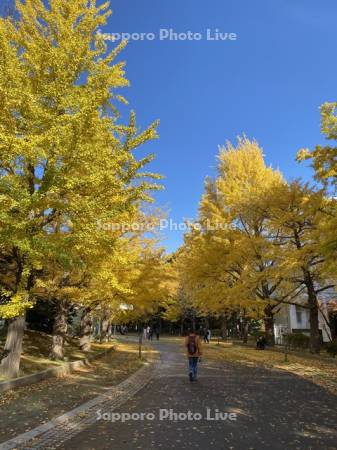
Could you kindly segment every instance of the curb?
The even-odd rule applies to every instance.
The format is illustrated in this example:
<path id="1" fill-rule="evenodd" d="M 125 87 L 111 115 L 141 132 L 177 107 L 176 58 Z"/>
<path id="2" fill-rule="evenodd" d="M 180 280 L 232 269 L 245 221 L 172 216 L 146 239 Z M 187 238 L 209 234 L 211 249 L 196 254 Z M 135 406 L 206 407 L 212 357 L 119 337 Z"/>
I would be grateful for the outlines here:
<path id="1" fill-rule="evenodd" d="M 54 449 L 60 446 L 65 442 L 81 432 L 98 421 L 97 414 L 97 408 L 104 412 L 110 412 L 123 404 L 149 383 L 149 381 L 153 378 L 156 366 L 160 365 L 160 355 L 148 360 L 143 366 L 118 385 L 111 387 L 106 393 L 92 399 L 70 411 L 18 436 L 0 444 L 0 450 L 38 449 L 45 450 Z"/>
<path id="2" fill-rule="evenodd" d="M 78 369 L 87 365 L 92 361 L 104 356 L 110 352 L 115 350 L 115 346 L 112 347 L 99 353 L 95 355 L 91 355 L 83 359 L 65 363 L 60 366 L 50 368 L 43 371 L 21 377 L 11 380 L 5 381 L 0 383 L 0 393 L 5 392 L 5 391 L 32 384 L 54 377 L 61 377 L 69 374 Z"/>

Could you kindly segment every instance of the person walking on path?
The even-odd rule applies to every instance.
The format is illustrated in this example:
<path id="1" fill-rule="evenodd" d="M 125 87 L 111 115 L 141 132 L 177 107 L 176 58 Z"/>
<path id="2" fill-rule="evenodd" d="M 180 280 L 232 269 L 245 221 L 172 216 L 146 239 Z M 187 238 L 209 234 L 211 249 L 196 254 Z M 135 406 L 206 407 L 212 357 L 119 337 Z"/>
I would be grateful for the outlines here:
<path id="1" fill-rule="evenodd" d="M 194 329 L 191 329 L 186 339 L 185 344 L 186 346 L 189 365 L 189 377 L 190 381 L 197 381 L 198 363 L 202 355 L 202 351 L 201 342 L 199 337 L 196 333 Z"/>
<path id="2" fill-rule="evenodd" d="M 151 342 L 153 338 L 153 329 L 154 328 L 150 327 L 148 338 Z"/>
<path id="3" fill-rule="evenodd" d="M 159 328 L 156 328 L 155 331 L 155 333 L 157 341 L 158 341 L 160 336 L 160 332 Z"/>
<path id="4" fill-rule="evenodd" d="M 205 343 L 209 343 L 210 341 L 210 339 L 211 333 L 209 329 L 206 329 L 204 335 L 204 341 Z"/>

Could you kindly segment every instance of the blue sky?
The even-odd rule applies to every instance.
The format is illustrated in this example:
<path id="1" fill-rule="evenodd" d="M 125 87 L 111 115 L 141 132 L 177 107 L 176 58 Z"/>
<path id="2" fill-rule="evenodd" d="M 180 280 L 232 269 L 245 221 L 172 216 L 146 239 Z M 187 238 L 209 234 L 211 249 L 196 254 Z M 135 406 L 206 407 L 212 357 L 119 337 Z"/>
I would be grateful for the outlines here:
<path id="1" fill-rule="evenodd" d="M 205 33 L 207 29 L 238 33 L 237 41 L 197 41 L 131 41 L 121 57 L 127 61 L 127 75 L 131 82 L 131 88 L 124 93 L 137 113 L 139 124 L 144 126 L 158 117 L 161 121 L 159 129 L 160 139 L 143 150 L 156 152 L 157 158 L 152 168 L 165 175 L 165 190 L 156 196 L 159 204 L 168 209 L 172 220 L 180 221 L 185 217 L 195 217 L 205 176 L 214 175 L 215 159 L 219 145 L 244 133 L 251 138 L 256 138 L 264 150 L 267 163 L 281 170 L 288 179 L 300 177 L 307 179 L 311 176 L 311 170 L 295 162 L 296 151 L 302 147 L 312 147 L 323 140 L 319 126 L 319 104 L 336 99 L 337 72 L 335 23 L 337 16 L 337 3 L 333 0 L 316 1 L 312 0 L 214 0 L 207 2 L 200 0 L 112 0 L 113 14 L 104 32 L 152 32 L 157 35 L 161 28 L 171 28 L 178 32 L 191 31 Z M 181 244 L 181 232 L 167 233 L 164 243 L 169 252 Z"/>
<path id="2" fill-rule="evenodd" d="M 143 128 L 157 118 L 161 121 L 159 129 L 160 139 L 146 146 L 139 153 L 155 152 L 157 157 L 151 169 L 164 175 L 165 190 L 156 195 L 157 203 L 169 211 L 171 219 L 178 222 L 196 215 L 205 177 L 214 175 L 218 146 L 244 133 L 250 138 L 256 138 L 264 150 L 267 163 L 281 170 L 289 180 L 297 177 L 310 178 L 312 170 L 295 162 L 296 151 L 302 147 L 311 147 L 323 141 L 319 126 L 319 105 L 326 101 L 336 100 L 337 70 L 336 47 L 337 39 L 336 32 L 337 4 L 335 0 L 209 0 L 111 0 L 113 14 L 103 32 L 159 33 L 160 29 L 172 29 L 176 32 L 190 31 L 206 34 L 206 29 L 237 33 L 237 41 L 164 41 L 156 40 L 131 41 L 120 57 L 127 62 L 127 76 L 132 86 L 122 92 L 136 111 L 139 125 Z M 168 251 L 176 249 L 182 243 L 182 233 L 168 231 L 164 241 Z M 127 112 L 124 107 L 122 120 L 127 120 Z"/>

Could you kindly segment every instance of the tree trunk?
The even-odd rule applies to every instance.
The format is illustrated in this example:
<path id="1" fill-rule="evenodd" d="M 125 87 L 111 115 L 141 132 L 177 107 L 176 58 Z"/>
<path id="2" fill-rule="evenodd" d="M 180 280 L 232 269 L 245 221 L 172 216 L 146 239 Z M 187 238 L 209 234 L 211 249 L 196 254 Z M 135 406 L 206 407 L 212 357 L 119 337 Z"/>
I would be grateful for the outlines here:
<path id="1" fill-rule="evenodd" d="M 333 341 L 337 338 L 337 313 L 334 312 L 329 314 L 329 320 L 328 318 L 332 342 Z"/>
<path id="2" fill-rule="evenodd" d="M 319 353 L 321 346 L 321 337 L 319 329 L 319 310 L 317 298 L 316 294 L 313 290 L 309 289 L 308 296 L 309 313 L 310 331 L 310 351 L 313 353 Z"/>
<path id="3" fill-rule="evenodd" d="M 109 320 L 108 324 L 107 335 L 107 341 L 109 342 L 111 341 L 112 333 L 112 329 L 113 327 L 111 322 Z"/>
<path id="4" fill-rule="evenodd" d="M 307 290 L 308 298 L 309 313 L 310 331 L 310 351 L 313 353 L 319 353 L 321 346 L 321 337 L 319 329 L 319 309 L 317 296 L 315 291 L 313 279 L 311 273 L 307 270 L 303 270 L 304 276 L 305 285 Z"/>
<path id="5" fill-rule="evenodd" d="M 100 343 L 101 343 L 108 340 L 108 333 L 109 325 L 109 321 L 107 317 L 103 317 L 102 321 L 101 322 L 101 328 L 100 339 Z"/>
<path id="6" fill-rule="evenodd" d="M 268 344 L 274 346 L 275 344 L 274 323 L 274 319 L 273 306 L 269 304 L 265 307 L 264 312 L 264 323 L 265 327 L 266 339 Z"/>
<path id="7" fill-rule="evenodd" d="M 191 323 L 192 329 L 196 330 L 196 318 L 194 312 L 191 319 Z"/>
<path id="8" fill-rule="evenodd" d="M 51 359 L 56 360 L 64 360 L 64 348 L 65 336 L 67 332 L 68 326 L 67 320 L 68 310 L 68 302 L 64 300 L 58 300 L 56 308 L 56 314 L 54 322 L 53 331 L 52 346 L 50 356 Z"/>
<path id="9" fill-rule="evenodd" d="M 210 328 L 208 315 L 204 320 L 205 330 L 206 328 L 206 330 Z"/>
<path id="10" fill-rule="evenodd" d="M 180 325 L 180 336 L 183 336 L 184 334 L 184 319 L 182 319 Z"/>
<path id="11" fill-rule="evenodd" d="M 6 378 L 15 378 L 19 376 L 20 366 L 20 361 L 22 349 L 22 345 L 25 326 L 25 316 L 19 316 L 9 321 L 8 329 L 7 334 L 6 341 L 0 367 L 0 375 Z"/>
<path id="12" fill-rule="evenodd" d="M 221 316 L 221 324 L 220 331 L 222 340 L 223 339 L 227 339 L 227 320 L 225 316 Z"/>
<path id="13" fill-rule="evenodd" d="M 319 330 L 319 320 L 318 316 L 319 310 L 318 306 L 317 301 L 317 299 L 314 305 L 314 303 L 310 305 L 310 349 L 312 353 L 318 353 L 320 352 L 321 344 L 321 336 Z"/>
<path id="14" fill-rule="evenodd" d="M 0 356 L 0 376 L 7 378 L 15 378 L 19 376 L 20 368 L 20 361 L 21 357 L 24 332 L 26 323 L 25 320 L 25 314 L 8 320 L 8 325 L 5 345 L 4 350 Z M 16 293 L 21 284 L 24 267 L 22 258 L 17 248 L 14 248 L 14 251 L 17 268 L 15 276 L 16 284 Z M 29 293 L 34 283 L 34 274 L 31 272 L 28 277 L 25 291 Z"/>
<path id="15" fill-rule="evenodd" d="M 239 336 L 239 328 L 238 330 L 239 321 L 238 316 L 236 312 L 235 311 L 232 315 L 232 325 L 231 332 L 232 338 L 238 338 Z"/>
<path id="16" fill-rule="evenodd" d="M 95 323 L 93 328 L 94 328 L 93 334 L 95 339 L 98 339 L 99 342 L 101 342 L 102 330 L 102 320 L 100 319 L 96 319 Z"/>
<path id="17" fill-rule="evenodd" d="M 91 309 L 89 308 L 85 308 L 81 319 L 80 330 L 80 349 L 85 352 L 87 352 L 91 350 L 91 340 L 90 342 L 92 327 L 92 322 Z"/>
<path id="18" fill-rule="evenodd" d="M 247 344 L 248 340 L 248 334 L 249 320 L 247 318 L 243 318 L 242 327 L 242 331 L 243 343 L 246 344 Z"/>

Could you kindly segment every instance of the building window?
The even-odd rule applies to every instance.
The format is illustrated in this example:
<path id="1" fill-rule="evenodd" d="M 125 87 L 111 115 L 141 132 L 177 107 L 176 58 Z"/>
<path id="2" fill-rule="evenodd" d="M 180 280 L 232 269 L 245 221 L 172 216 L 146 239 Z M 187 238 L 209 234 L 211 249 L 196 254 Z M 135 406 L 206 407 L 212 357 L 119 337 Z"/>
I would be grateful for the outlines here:
<path id="1" fill-rule="evenodd" d="M 298 307 L 296 307 L 296 317 L 297 323 L 301 324 L 302 322 L 302 317 L 303 319 L 302 313 L 303 311 Z"/>

